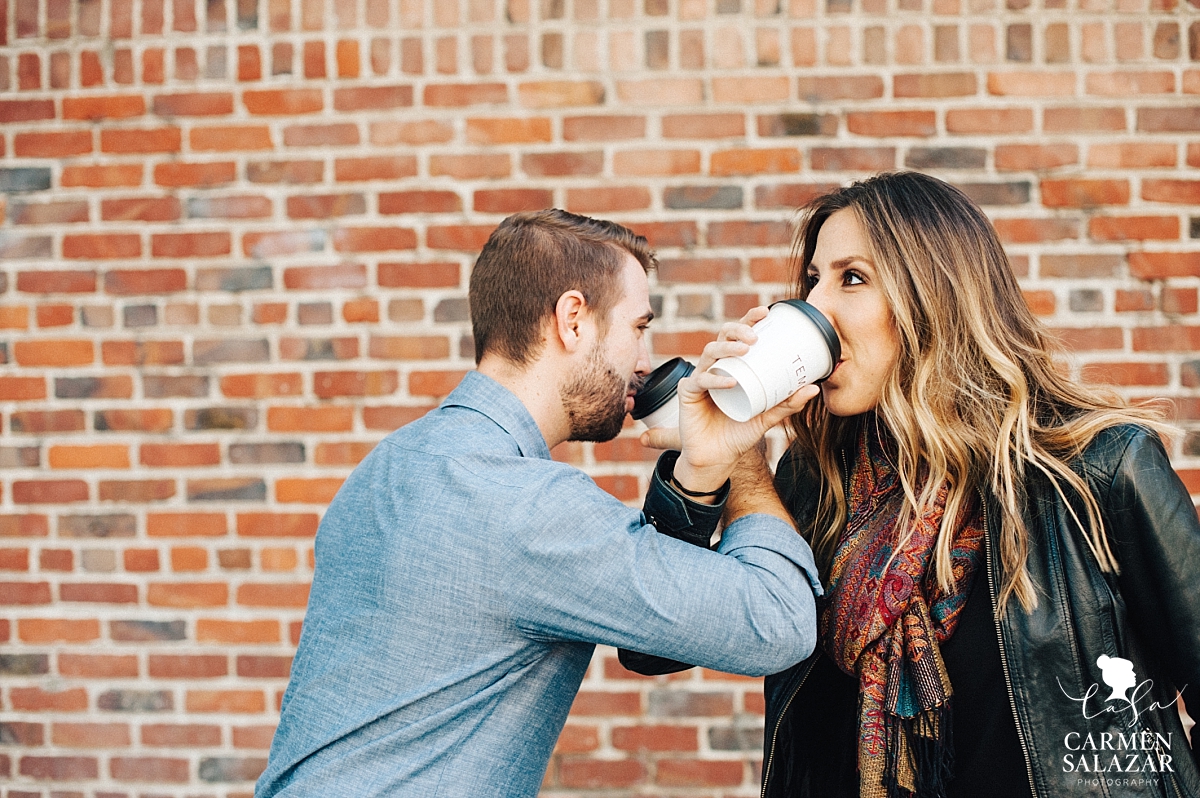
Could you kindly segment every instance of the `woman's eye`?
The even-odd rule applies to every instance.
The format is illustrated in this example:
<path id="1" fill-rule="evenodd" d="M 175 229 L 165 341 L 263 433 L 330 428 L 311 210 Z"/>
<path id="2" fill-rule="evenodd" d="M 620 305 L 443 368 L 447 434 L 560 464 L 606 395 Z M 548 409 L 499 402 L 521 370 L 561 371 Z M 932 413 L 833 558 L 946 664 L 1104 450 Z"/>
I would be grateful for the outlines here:
<path id="1" fill-rule="evenodd" d="M 856 285 L 865 283 L 865 281 L 860 274 L 852 270 L 847 270 L 844 274 L 844 283 L 847 285 Z"/>
<path id="2" fill-rule="evenodd" d="M 805 282 L 806 288 L 810 291 L 815 288 L 819 281 L 819 276 L 815 273 L 809 273 L 805 275 Z"/>

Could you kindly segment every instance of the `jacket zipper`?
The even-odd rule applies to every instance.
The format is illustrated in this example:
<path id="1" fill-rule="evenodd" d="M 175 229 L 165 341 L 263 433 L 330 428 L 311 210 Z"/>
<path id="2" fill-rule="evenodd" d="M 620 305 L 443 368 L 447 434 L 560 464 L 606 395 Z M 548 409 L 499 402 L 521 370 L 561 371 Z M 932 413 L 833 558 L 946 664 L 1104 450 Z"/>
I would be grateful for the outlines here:
<path id="1" fill-rule="evenodd" d="M 789 697 L 780 713 L 772 733 L 770 744 L 764 764 L 763 777 L 763 784 L 759 798 L 765 798 L 778 734 L 787 711 L 810 674 L 811 670 L 811 665 Z M 843 448 L 840 452 L 843 468 L 843 481 L 844 493 L 848 493 L 849 483 L 848 465 L 845 451 Z"/>
<path id="2" fill-rule="evenodd" d="M 1037 798 L 1037 792 L 1034 781 L 1031 759 L 1029 750 L 1016 708 L 1014 691 L 1012 687 L 1009 667 L 999 617 L 995 600 L 995 584 L 991 565 L 992 561 L 986 497 L 982 489 L 978 489 L 982 510 L 985 538 L 985 569 L 987 576 L 994 621 L 1006 689 L 1026 767 L 1032 798 Z"/>

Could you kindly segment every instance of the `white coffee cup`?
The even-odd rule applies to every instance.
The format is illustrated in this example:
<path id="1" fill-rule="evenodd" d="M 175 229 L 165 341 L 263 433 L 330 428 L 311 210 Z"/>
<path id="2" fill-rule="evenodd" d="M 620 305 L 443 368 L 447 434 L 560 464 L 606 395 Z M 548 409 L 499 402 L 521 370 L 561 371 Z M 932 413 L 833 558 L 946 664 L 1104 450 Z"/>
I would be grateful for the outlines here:
<path id="1" fill-rule="evenodd" d="M 662 364 L 648 375 L 635 397 L 634 409 L 629 414 L 636 420 L 642 421 L 648 428 L 671 427 L 679 427 L 679 403 L 677 395 L 678 381 L 694 372 L 694 364 L 677 357 Z"/>
<path id="2" fill-rule="evenodd" d="M 782 402 L 803 386 L 827 378 L 840 358 L 840 341 L 827 319 L 813 306 L 799 298 L 772 303 L 767 316 L 752 327 L 759 338 L 744 356 L 721 358 L 708 371 L 737 379 L 737 385 L 731 388 L 709 390 L 710 395 L 721 411 L 734 420 L 744 422 Z"/>

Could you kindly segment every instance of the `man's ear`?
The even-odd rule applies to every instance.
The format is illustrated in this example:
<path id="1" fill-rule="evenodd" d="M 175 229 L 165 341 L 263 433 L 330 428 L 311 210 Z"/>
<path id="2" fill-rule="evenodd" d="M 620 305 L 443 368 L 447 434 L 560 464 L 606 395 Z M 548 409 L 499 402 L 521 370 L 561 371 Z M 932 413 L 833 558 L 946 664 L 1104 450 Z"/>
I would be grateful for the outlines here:
<path id="1" fill-rule="evenodd" d="M 557 336 L 565 351 L 569 354 L 573 353 L 580 348 L 584 332 L 582 328 L 586 323 L 586 319 L 589 314 L 589 308 L 586 300 L 582 293 L 577 290 L 570 290 L 561 295 L 556 304 L 554 321 L 555 325 L 554 332 Z"/>

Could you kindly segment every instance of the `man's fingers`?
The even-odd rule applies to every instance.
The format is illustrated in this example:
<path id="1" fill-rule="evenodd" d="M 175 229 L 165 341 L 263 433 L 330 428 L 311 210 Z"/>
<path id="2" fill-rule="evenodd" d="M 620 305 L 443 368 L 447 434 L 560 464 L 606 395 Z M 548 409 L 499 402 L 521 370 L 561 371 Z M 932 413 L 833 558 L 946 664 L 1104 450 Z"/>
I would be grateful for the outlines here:
<path id="1" fill-rule="evenodd" d="M 645 447 L 664 450 L 679 450 L 681 446 L 680 433 L 677 427 L 670 428 L 662 427 L 663 428 L 648 429 L 640 435 L 639 442 Z"/>

